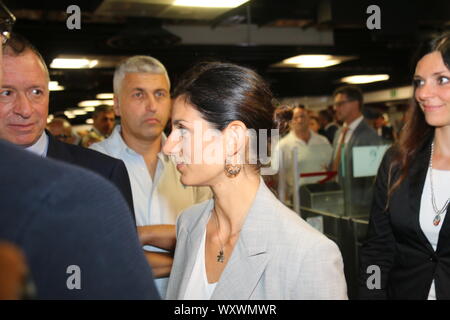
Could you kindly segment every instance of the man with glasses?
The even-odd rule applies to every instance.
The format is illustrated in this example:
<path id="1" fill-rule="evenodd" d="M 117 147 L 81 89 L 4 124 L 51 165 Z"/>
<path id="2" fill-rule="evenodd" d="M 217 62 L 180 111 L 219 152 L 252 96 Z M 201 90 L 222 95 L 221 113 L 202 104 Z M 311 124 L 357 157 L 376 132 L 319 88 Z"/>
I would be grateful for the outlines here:
<path id="1" fill-rule="evenodd" d="M 351 207 L 351 213 L 358 213 L 366 214 L 371 202 L 373 177 L 354 177 L 353 168 L 354 162 L 359 160 L 353 158 L 353 147 L 380 145 L 381 141 L 374 129 L 366 122 L 362 114 L 363 100 L 363 95 L 360 89 L 354 86 L 343 86 L 336 89 L 333 94 L 334 105 L 337 120 L 342 121 L 344 125 L 336 132 L 333 143 L 333 152 L 332 161 L 330 165 L 330 171 L 338 171 L 339 182 L 343 187 L 346 195 L 345 199 Z"/>

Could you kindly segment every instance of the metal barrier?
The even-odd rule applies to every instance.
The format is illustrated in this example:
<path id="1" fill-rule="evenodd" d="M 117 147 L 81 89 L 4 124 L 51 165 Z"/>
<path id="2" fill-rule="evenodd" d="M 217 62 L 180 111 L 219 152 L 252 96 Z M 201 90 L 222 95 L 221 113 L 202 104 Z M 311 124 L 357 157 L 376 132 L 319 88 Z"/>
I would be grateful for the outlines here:
<path id="1" fill-rule="evenodd" d="M 300 216 L 308 222 L 313 220 L 316 224 L 310 223 L 325 235 L 337 244 L 341 252 L 344 264 L 344 271 L 347 283 L 348 293 L 349 299 L 357 299 L 359 267 L 359 250 L 366 237 L 368 223 L 367 216 L 355 217 L 344 216 L 302 206 L 300 208 Z M 316 221 L 321 221 L 318 226 Z"/>

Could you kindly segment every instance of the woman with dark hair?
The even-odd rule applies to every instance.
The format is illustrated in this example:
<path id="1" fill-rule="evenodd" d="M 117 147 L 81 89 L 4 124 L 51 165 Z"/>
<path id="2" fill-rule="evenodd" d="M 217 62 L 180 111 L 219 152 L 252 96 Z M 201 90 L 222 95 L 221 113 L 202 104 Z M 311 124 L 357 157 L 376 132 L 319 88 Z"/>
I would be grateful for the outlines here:
<path id="1" fill-rule="evenodd" d="M 184 76 L 175 90 L 173 98 L 172 123 L 173 129 L 163 149 L 166 154 L 175 157 L 183 184 L 193 186 L 209 186 L 215 195 L 212 199 L 189 208 L 180 215 L 177 222 L 177 245 L 167 293 L 167 299 L 346 299 L 346 288 L 341 255 L 337 246 L 277 200 L 264 183 L 260 175 L 261 164 L 267 151 L 260 133 L 274 128 L 272 96 L 267 85 L 254 71 L 232 64 L 211 62 L 197 65 Z"/>
<path id="2" fill-rule="evenodd" d="M 276 126 L 279 130 L 279 134 L 281 138 L 288 134 L 289 132 L 289 125 L 293 115 L 293 107 L 288 105 L 284 105 L 277 107 L 274 112 L 274 121 Z"/>
<path id="3" fill-rule="evenodd" d="M 450 34 L 447 33 L 432 41 L 419 56 L 414 75 L 414 90 L 415 104 L 411 106 L 407 116 L 407 120 L 399 141 L 386 154 L 379 169 L 370 218 L 368 238 L 361 251 L 360 290 L 360 298 L 417 299 L 450 299 L 450 222 L 445 217 L 449 210 L 450 192 Z"/>

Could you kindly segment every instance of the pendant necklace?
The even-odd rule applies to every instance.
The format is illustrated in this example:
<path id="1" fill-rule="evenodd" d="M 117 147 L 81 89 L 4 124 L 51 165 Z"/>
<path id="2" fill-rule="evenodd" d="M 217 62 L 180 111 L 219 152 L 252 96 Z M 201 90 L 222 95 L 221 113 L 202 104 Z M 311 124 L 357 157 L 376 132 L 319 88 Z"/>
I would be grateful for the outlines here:
<path id="1" fill-rule="evenodd" d="M 431 194 L 431 198 L 433 209 L 435 213 L 435 216 L 433 220 L 433 224 L 434 226 L 438 226 L 440 224 L 441 220 L 441 214 L 447 211 L 447 208 L 450 202 L 450 198 L 448 198 L 444 205 L 441 209 L 438 209 L 435 198 L 433 184 L 433 177 L 432 160 L 434 152 L 434 141 L 431 146 L 431 154 L 429 166 L 430 168 L 430 178 Z"/>
<path id="2" fill-rule="evenodd" d="M 213 210 L 216 223 L 217 233 L 220 245 L 220 249 L 218 254 L 217 257 L 217 262 L 219 262 L 223 263 L 225 259 L 224 251 L 224 247 L 222 241 L 220 237 L 220 228 L 219 221 L 217 215 L 217 214 L 213 208 Z"/>

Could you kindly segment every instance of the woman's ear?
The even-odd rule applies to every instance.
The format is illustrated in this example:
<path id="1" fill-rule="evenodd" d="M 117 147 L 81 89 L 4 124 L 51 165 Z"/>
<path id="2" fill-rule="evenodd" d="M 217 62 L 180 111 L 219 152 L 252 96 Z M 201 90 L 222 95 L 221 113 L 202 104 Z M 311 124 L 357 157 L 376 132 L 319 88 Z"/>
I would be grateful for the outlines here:
<path id="1" fill-rule="evenodd" d="M 229 124 L 225 130 L 225 148 L 226 146 L 225 155 L 228 157 L 234 157 L 241 154 L 243 156 L 245 155 L 245 149 L 247 141 L 246 136 L 247 138 L 247 128 L 242 121 L 234 121 Z M 244 160 L 244 156 L 239 158 Z"/>

